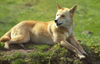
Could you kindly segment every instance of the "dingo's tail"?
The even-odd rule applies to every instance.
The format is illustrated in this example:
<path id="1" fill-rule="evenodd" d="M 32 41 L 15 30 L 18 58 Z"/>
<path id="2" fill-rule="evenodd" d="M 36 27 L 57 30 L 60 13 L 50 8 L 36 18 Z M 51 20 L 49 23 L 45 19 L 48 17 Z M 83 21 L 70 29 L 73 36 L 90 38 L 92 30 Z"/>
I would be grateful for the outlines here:
<path id="1" fill-rule="evenodd" d="M 0 39 L 0 42 L 5 42 L 10 40 L 11 39 L 10 35 L 11 37 L 11 30 L 9 31 L 3 35 Z"/>

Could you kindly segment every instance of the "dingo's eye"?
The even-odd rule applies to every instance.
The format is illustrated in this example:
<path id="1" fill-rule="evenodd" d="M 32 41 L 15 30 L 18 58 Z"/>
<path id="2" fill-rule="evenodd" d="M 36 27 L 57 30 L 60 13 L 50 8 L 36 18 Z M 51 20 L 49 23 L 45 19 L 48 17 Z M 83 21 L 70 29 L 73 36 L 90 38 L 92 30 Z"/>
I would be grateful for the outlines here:
<path id="1" fill-rule="evenodd" d="M 61 17 L 65 17 L 65 15 L 61 15 Z"/>

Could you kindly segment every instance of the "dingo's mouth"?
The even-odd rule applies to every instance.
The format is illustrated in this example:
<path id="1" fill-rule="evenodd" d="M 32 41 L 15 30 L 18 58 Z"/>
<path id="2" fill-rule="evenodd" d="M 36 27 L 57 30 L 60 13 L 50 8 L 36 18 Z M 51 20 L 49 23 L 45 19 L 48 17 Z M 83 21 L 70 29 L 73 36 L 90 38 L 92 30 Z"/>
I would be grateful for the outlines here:
<path id="1" fill-rule="evenodd" d="M 56 22 L 57 26 L 59 26 L 63 23 L 57 23 Z"/>

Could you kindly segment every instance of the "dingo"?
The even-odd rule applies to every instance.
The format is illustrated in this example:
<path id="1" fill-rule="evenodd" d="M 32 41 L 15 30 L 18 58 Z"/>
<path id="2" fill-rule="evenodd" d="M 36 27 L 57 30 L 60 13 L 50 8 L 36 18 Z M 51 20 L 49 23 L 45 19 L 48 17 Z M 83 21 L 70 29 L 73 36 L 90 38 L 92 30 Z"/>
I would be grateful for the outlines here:
<path id="1" fill-rule="evenodd" d="M 0 42 L 5 42 L 5 44 L 4 48 L 9 49 L 9 44 L 13 44 L 16 43 L 20 44 L 23 43 L 27 43 L 28 41 L 32 41 L 34 43 L 43 44 L 47 44 L 52 45 L 58 43 L 63 46 L 71 50 L 76 53 L 79 57 L 80 59 L 83 58 L 87 58 L 84 56 L 88 54 L 83 50 L 82 46 L 77 42 L 77 41 L 74 37 L 74 31 L 73 33 L 74 28 L 74 24 L 73 20 L 74 22 L 73 16 L 77 7 L 77 5 L 74 6 L 70 9 L 66 8 L 62 8 L 57 2 L 57 10 L 58 8 L 56 15 L 56 19 L 54 21 L 44 22 L 31 20 L 29 21 L 23 21 L 16 25 L 9 31 L 0 38 Z"/>

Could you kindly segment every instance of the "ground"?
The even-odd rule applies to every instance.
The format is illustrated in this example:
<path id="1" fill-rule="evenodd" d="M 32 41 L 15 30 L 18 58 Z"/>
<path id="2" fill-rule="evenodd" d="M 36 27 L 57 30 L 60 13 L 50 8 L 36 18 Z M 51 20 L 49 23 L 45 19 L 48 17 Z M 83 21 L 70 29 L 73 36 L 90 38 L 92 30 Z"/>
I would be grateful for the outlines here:
<path id="1" fill-rule="evenodd" d="M 68 64 L 66 63 L 71 64 L 78 64 L 76 63 L 81 64 L 85 64 L 83 63 L 88 64 L 92 64 L 90 61 L 92 60 L 90 59 L 89 58 L 80 60 L 78 57 L 79 56 L 76 56 L 74 52 L 72 52 L 69 50 L 68 50 L 61 46 L 56 44 L 56 45 L 51 46 L 47 45 L 36 45 L 35 43 L 35 45 L 31 43 L 27 44 L 23 44 L 19 45 L 18 44 L 10 45 L 10 50 L 1 49 L 3 50 L 0 52 L 1 53 L 0 57 L 1 56 L 3 57 L 1 58 L 0 59 L 2 59 L 1 62 L 1 64 L 7 64 L 5 63 L 14 64 L 23 64 L 21 63 L 30 64 L 50 64 L 54 63 L 57 64 L 55 63 L 60 64 Z"/>

